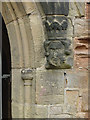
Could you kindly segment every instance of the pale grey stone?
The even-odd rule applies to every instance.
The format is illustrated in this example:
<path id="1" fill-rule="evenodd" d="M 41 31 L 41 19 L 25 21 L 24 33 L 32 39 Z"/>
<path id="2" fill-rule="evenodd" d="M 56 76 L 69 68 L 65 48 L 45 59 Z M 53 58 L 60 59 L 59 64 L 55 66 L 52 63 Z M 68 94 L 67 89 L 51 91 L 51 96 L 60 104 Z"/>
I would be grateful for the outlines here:
<path id="1" fill-rule="evenodd" d="M 63 106 L 59 105 L 53 105 L 49 107 L 51 108 L 50 109 L 49 114 L 52 115 L 60 115 L 63 111 Z"/>

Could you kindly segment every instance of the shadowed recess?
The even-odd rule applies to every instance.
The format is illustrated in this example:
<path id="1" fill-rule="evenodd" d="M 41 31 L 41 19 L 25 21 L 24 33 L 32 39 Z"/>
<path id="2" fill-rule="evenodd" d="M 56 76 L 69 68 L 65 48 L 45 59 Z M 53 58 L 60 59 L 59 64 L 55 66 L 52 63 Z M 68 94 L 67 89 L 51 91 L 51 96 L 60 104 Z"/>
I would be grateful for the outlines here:
<path id="1" fill-rule="evenodd" d="M 40 3 L 45 14 L 48 15 L 63 15 L 68 16 L 69 10 L 69 2 L 49 2 L 45 1 L 47 2 L 42 2 Z"/>

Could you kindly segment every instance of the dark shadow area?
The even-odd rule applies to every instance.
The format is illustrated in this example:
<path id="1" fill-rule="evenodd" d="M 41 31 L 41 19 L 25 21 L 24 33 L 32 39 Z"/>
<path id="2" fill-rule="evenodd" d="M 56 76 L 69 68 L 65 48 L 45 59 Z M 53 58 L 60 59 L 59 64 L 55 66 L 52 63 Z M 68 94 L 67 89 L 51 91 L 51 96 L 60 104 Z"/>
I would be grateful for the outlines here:
<path id="1" fill-rule="evenodd" d="M 68 16 L 69 10 L 69 2 L 49 2 L 45 1 L 47 2 L 42 2 L 40 3 L 45 14 L 46 15 L 63 15 Z"/>
<path id="2" fill-rule="evenodd" d="M 2 21 L 2 77 L 3 75 L 2 80 L 2 116 L 3 120 L 5 118 L 11 118 L 11 58 L 10 47 L 9 40 L 6 27 L 3 18 Z"/>

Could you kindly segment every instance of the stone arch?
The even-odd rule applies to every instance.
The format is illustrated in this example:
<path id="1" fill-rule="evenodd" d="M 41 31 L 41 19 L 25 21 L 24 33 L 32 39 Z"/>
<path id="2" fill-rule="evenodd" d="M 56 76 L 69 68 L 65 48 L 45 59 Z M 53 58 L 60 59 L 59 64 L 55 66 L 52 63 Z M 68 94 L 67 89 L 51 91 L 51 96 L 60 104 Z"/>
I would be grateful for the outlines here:
<path id="1" fill-rule="evenodd" d="M 43 21 L 40 21 L 41 14 L 39 12 L 37 8 L 37 5 L 33 2 L 34 3 L 10 2 L 3 2 L 2 5 L 2 15 L 7 29 L 10 42 L 11 52 L 11 58 L 12 76 L 12 117 L 15 118 L 23 118 L 25 117 L 24 112 L 24 98 L 25 96 L 24 91 L 24 87 L 23 82 L 21 78 L 21 70 L 24 68 L 30 68 L 35 69 L 36 67 L 40 67 L 43 65 L 44 57 L 42 52 L 40 51 L 43 49 L 43 45 L 44 37 L 43 38 L 44 32 L 42 22 Z M 35 79 L 33 83 L 34 85 L 32 86 L 35 90 Z M 33 97 L 33 104 L 35 101 L 34 97 Z M 37 50 L 37 54 L 36 52 Z M 38 55 L 39 54 L 41 55 Z M 39 63 L 41 64 L 38 64 Z"/>
<path id="2" fill-rule="evenodd" d="M 20 2 L 22 3 L 16 2 L 18 3 L 10 2 L 4 2 L 3 5 L 3 10 L 2 15 L 6 24 L 7 29 L 10 42 L 11 49 L 12 69 L 12 117 L 15 118 L 21 118 L 46 117 L 50 116 L 49 110 L 51 110 L 53 106 L 54 108 L 58 102 L 60 105 L 60 111 L 62 107 L 64 103 L 66 104 L 70 102 L 64 102 L 64 101 L 64 97 L 66 97 L 66 92 L 69 91 L 73 92 L 77 90 L 76 95 L 78 94 L 78 89 L 74 89 L 74 82 L 78 88 L 80 87 L 82 83 L 82 87 L 84 86 L 83 83 L 86 83 L 85 88 L 87 84 L 87 72 L 79 72 L 74 69 L 64 72 L 64 70 L 46 70 L 44 66 L 45 66 L 45 58 L 44 54 L 43 43 L 45 40 L 44 29 L 42 23 L 42 22 L 45 17 L 45 16 L 39 3 L 26 3 Z M 76 19 L 78 20 L 77 16 L 81 18 L 81 17 L 85 16 L 81 8 L 79 12 L 79 7 L 77 11 L 77 6 L 80 6 L 81 3 L 78 3 L 78 5 L 70 3 L 71 5 L 71 9 L 69 12 L 69 17 L 73 19 L 76 15 Z M 53 92 L 55 88 L 56 89 L 52 83 L 49 87 L 46 81 L 48 78 L 56 84 L 56 81 L 61 84 L 61 86 L 55 85 L 59 88 L 55 93 L 55 97 L 51 92 L 52 96 L 50 98 L 48 95 L 50 86 L 52 88 L 53 86 Z M 68 79 L 71 88 L 67 89 L 65 89 L 65 95 L 62 94 L 62 92 L 64 89 L 64 80 L 66 80 L 67 79 L 63 77 L 63 73 L 66 73 L 69 75 L 70 79 Z M 32 73 L 30 77 L 30 74 L 24 77 L 21 73 L 23 67 L 25 69 L 22 71 L 27 73 L 28 68 L 30 68 L 34 69 L 35 73 L 32 81 Z M 40 102 L 40 94 L 39 94 L 43 87 L 42 84 L 46 84 L 48 90 L 45 98 L 44 94 Z M 60 113 L 61 115 L 58 117 L 72 117 L 72 115 L 71 115 Z M 31 101 L 33 104 L 33 110 L 30 107 Z M 86 82 L 83 81 L 81 76 L 84 76 Z M 61 93 L 57 95 L 59 90 L 60 88 Z M 47 105 L 47 98 L 49 99 L 48 103 L 49 105 Z M 78 77 L 74 78 L 75 75 L 76 77 L 78 72 Z M 33 111 L 33 115 L 32 116 L 32 111 Z M 80 96 L 81 98 L 81 94 L 80 92 Z M 54 100 L 53 102 L 53 98 L 55 98 Z M 21 78 L 22 76 L 23 80 Z M 87 109 L 87 107 L 84 108 Z M 28 79 L 30 78 L 31 80 Z M 35 83 L 36 80 L 36 85 Z M 67 109 L 67 104 L 66 107 Z M 46 110 L 46 115 L 45 113 Z M 76 20 L 74 22 L 75 23 Z"/>
<path id="3" fill-rule="evenodd" d="M 39 15 L 39 12 L 36 7 L 40 5 L 31 2 L 29 3 L 13 2 L 9 2 L 5 3 L 4 1 L 3 5 L 2 14 L 7 28 L 10 41 L 11 47 L 12 64 L 13 69 L 14 68 L 29 67 L 35 68 L 35 63 L 33 63 L 35 57 L 33 53 L 36 51 L 34 50 L 37 46 L 34 44 L 37 39 L 36 37 L 43 37 L 35 35 L 34 31 L 32 30 L 36 27 L 40 27 L 41 30 L 36 29 L 36 33 L 37 31 L 39 35 L 41 34 L 41 31 L 44 35 L 43 30 L 43 28 L 41 24 L 40 17 L 39 19 L 37 18 L 41 16 L 41 11 Z M 34 26 L 35 20 L 37 22 Z M 32 53 L 32 57 L 30 56 Z M 41 38 L 40 38 L 41 40 L 43 39 Z M 15 38 L 16 36 L 16 40 Z M 37 45 L 39 45 L 40 43 Z"/>

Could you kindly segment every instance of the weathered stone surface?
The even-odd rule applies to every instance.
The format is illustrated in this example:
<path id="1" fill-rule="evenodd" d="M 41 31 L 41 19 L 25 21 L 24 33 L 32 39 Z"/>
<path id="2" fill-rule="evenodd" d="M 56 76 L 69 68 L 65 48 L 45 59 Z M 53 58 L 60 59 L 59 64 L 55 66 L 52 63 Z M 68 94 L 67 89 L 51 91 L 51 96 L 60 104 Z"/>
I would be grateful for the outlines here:
<path id="1" fill-rule="evenodd" d="M 88 108 L 89 104 L 88 99 L 89 101 L 88 97 L 88 93 L 89 95 L 88 90 L 89 89 L 84 90 L 86 89 L 83 89 L 82 94 L 82 111 L 84 112 L 88 112 Z"/>
<path id="2" fill-rule="evenodd" d="M 86 22 L 86 21 L 83 17 L 82 19 L 78 18 L 74 20 L 74 36 L 77 37 L 81 37 L 88 36 L 88 22 Z"/>
<path id="3" fill-rule="evenodd" d="M 63 113 L 63 106 L 61 105 L 54 105 L 50 106 L 49 110 L 49 114 L 52 115 L 61 115 L 59 114 Z"/>
<path id="4" fill-rule="evenodd" d="M 24 118 L 24 113 L 23 115 L 24 111 L 24 106 L 21 102 L 21 104 L 14 101 L 12 101 L 12 114 L 13 118 Z"/>
<path id="5" fill-rule="evenodd" d="M 15 14 L 16 18 L 19 18 L 26 15 L 25 9 L 24 8 L 22 2 L 11 2 L 11 6 L 13 7 L 13 11 Z"/>
<path id="6" fill-rule="evenodd" d="M 69 16 L 72 18 L 76 17 L 80 17 L 85 16 L 85 3 L 83 2 L 69 2 Z"/>
<path id="7" fill-rule="evenodd" d="M 46 17 L 45 26 L 46 26 L 46 29 L 47 31 L 51 32 L 53 37 L 53 34 L 56 34 L 57 31 L 59 32 L 60 31 L 61 32 L 62 30 L 66 30 L 68 26 L 68 20 L 67 17 L 63 16 L 62 17 L 61 16 L 59 17 L 59 16 L 57 17 L 56 16 L 49 16 L 49 17 Z M 56 30 L 58 30 L 56 31 Z M 48 35 L 49 35 L 50 33 Z M 52 32 L 53 32 L 53 33 Z M 54 32 L 55 32 L 55 33 Z"/>
<path id="8" fill-rule="evenodd" d="M 32 111 L 32 106 L 31 105 L 27 103 L 28 104 L 24 104 L 24 118 L 32 118 L 33 117 L 32 114 L 33 116 Z M 35 112 L 34 110 L 33 112 Z"/>
<path id="9" fill-rule="evenodd" d="M 73 118 L 73 115 L 69 114 L 63 114 L 59 115 L 50 115 L 50 118 Z"/>
<path id="10" fill-rule="evenodd" d="M 33 117 L 38 118 L 48 118 L 48 106 L 42 105 L 36 105 L 35 108 L 36 108 L 35 111 L 36 109 L 35 116 Z"/>
<path id="11" fill-rule="evenodd" d="M 71 68 L 71 67 L 73 63 L 72 64 L 73 60 L 72 55 L 72 51 L 70 47 L 71 45 L 71 41 L 68 39 L 59 39 L 61 40 L 54 41 L 48 40 L 44 42 L 45 54 L 45 55 L 47 59 L 46 68 L 49 69 L 58 69 L 56 68 L 64 69 L 67 68 L 65 69 Z"/>
<path id="12" fill-rule="evenodd" d="M 74 115 L 77 111 L 77 104 L 79 95 L 79 91 L 73 90 L 66 90 L 65 95 L 65 112 L 70 113 L 74 113 Z"/>
<path id="13" fill-rule="evenodd" d="M 89 57 L 88 59 L 89 55 L 87 54 L 89 54 L 88 50 L 89 52 L 89 39 L 87 38 L 82 38 L 84 39 L 80 38 L 82 39 L 76 38 L 75 37 L 74 44 L 74 64 L 75 68 L 81 69 L 82 70 L 83 69 L 88 70 L 88 63 Z"/>
<path id="14" fill-rule="evenodd" d="M 65 38 L 68 37 L 72 37 L 73 35 L 73 31 L 72 20 L 69 18 L 65 16 L 59 16 L 55 15 L 57 16 L 46 16 L 46 21 L 44 21 L 45 26 L 46 28 L 48 39 L 56 39 L 61 37 Z"/>
<path id="15" fill-rule="evenodd" d="M 47 2 L 41 2 L 41 5 L 43 10 L 46 15 L 51 15 L 55 14 L 62 15 L 67 15 L 68 17 L 68 15 L 72 17 L 76 16 L 80 17 L 85 15 L 85 3 L 83 2 L 68 2 L 70 3 L 66 2 L 55 2 L 51 3 L 46 1 Z"/>
<path id="16" fill-rule="evenodd" d="M 55 15 L 53 14 L 57 15 L 55 14 L 64 15 L 68 15 L 69 11 L 69 2 L 58 2 L 57 0 L 54 2 L 46 2 L 48 1 L 44 2 L 41 2 L 42 9 L 43 9 L 45 14 L 48 15 L 48 14 L 51 15 Z M 57 2 L 56 3 L 56 1 L 57 1 Z"/>
<path id="17" fill-rule="evenodd" d="M 16 19 L 16 18 L 15 14 L 12 13 L 11 15 L 11 11 L 13 11 L 12 7 L 11 6 L 10 2 L 6 3 L 7 2 L 2 2 L 2 13 L 5 23 L 5 24 L 9 23 L 14 20 Z"/>
<path id="18" fill-rule="evenodd" d="M 29 16 L 31 28 L 32 35 L 33 39 L 32 39 L 34 50 L 33 57 L 34 55 L 33 63 L 34 61 L 34 67 L 36 68 L 41 67 L 44 63 L 45 58 L 44 55 L 44 50 L 43 43 L 45 38 L 44 33 L 44 32 L 41 19 L 39 14 L 37 13 L 35 13 Z M 32 44 L 31 45 L 32 47 Z M 31 50 L 32 52 L 32 49 Z"/>
<path id="19" fill-rule="evenodd" d="M 24 101 L 24 88 L 23 84 L 24 84 L 22 79 L 21 78 L 21 69 L 12 69 L 12 100 L 18 103 L 23 103 Z"/>
<path id="20" fill-rule="evenodd" d="M 34 2 L 22 2 L 23 5 L 26 13 L 29 14 L 31 14 L 36 11 L 36 8 Z"/>
<path id="21" fill-rule="evenodd" d="M 85 8 L 86 12 L 86 18 L 89 19 L 90 19 L 90 4 L 88 2 L 86 5 L 86 10 Z"/>
<path id="22" fill-rule="evenodd" d="M 61 68 L 59 69 L 63 69 L 67 68 L 65 69 L 71 68 L 73 59 L 71 46 L 72 44 L 72 39 L 67 37 L 71 37 L 73 34 L 73 29 L 70 19 L 66 18 L 68 17 L 62 16 L 48 16 L 50 17 L 46 17 L 46 20 L 44 24 L 45 24 L 46 29 L 48 38 L 47 39 L 44 43 L 44 46 L 46 54 L 45 54 L 47 61 L 46 68 L 49 69 L 56 69 Z M 71 64 L 68 63 L 72 62 L 71 63 Z"/>
<path id="23" fill-rule="evenodd" d="M 88 112 L 80 112 L 78 113 L 77 113 L 76 117 L 79 118 L 85 118 L 83 119 L 88 118 Z"/>
<path id="24" fill-rule="evenodd" d="M 54 103 L 58 104 L 63 103 L 63 99 L 64 87 L 64 80 L 63 73 L 61 72 L 49 70 L 50 71 L 45 72 L 39 71 L 36 72 L 36 102 L 39 104 L 56 104 Z"/>
<path id="25" fill-rule="evenodd" d="M 64 99 L 63 95 L 51 95 L 41 96 L 37 95 L 36 98 L 36 103 L 42 105 L 47 105 L 52 104 L 50 105 L 55 104 L 63 104 L 64 100 Z"/>
<path id="26" fill-rule="evenodd" d="M 77 2 L 73 4 L 76 4 L 78 15 L 80 17 L 86 16 L 85 15 L 85 2 Z"/>
<path id="27" fill-rule="evenodd" d="M 23 47 L 22 49 L 25 49 L 21 51 L 23 51 L 24 65 L 27 69 L 29 66 L 32 67 L 34 63 L 30 61 L 34 61 L 33 57 L 34 59 L 33 52 L 33 47 L 32 36 L 30 27 L 29 18 L 26 16 L 23 17 L 19 19 L 18 20 L 19 27 L 21 36 L 21 43 Z M 31 46 L 32 44 L 32 48 Z M 31 58 L 30 56 L 31 54 Z"/>
<path id="28" fill-rule="evenodd" d="M 63 92 L 64 88 L 64 76 L 63 75 L 64 73 L 57 70 L 56 71 L 50 70 L 46 71 L 42 71 L 44 72 L 40 71 L 36 71 L 36 89 L 38 94 L 40 95 L 40 93 L 43 93 L 41 94 L 45 96 L 48 95 L 53 95 L 54 94 L 58 95 L 60 95 L 58 94 L 63 95 L 64 90 Z"/>
<path id="29" fill-rule="evenodd" d="M 21 70 L 19 69 L 12 69 L 12 117 L 15 118 L 22 118 L 26 117 L 28 118 L 32 117 L 37 118 L 73 118 L 74 116 L 78 118 L 87 118 L 88 104 L 87 98 L 88 94 L 87 95 L 88 83 L 88 73 L 86 69 L 82 69 L 83 65 L 86 65 L 86 59 L 84 58 L 88 56 L 87 51 L 82 51 L 84 50 L 88 50 L 86 40 L 83 41 L 83 45 L 81 41 L 80 40 L 80 44 L 77 43 L 75 50 L 75 54 L 81 58 L 82 62 L 79 58 L 78 60 L 80 67 L 77 71 L 77 67 L 73 67 L 73 69 L 65 70 L 61 69 L 55 70 L 45 70 L 44 66 L 45 64 L 45 60 L 43 42 L 44 44 L 45 38 L 43 28 L 42 21 L 39 14 L 34 7 L 34 6 L 31 2 L 31 4 L 14 4 L 14 2 L 11 10 L 11 6 L 8 2 L 8 7 L 6 4 L 4 10 L 5 10 L 3 15 L 4 17 L 5 23 L 7 23 L 11 22 L 11 23 L 7 25 L 10 42 L 12 58 L 12 68 L 16 68 L 25 67 L 24 64 L 24 59 L 26 59 L 26 66 L 29 67 L 35 68 L 36 70 L 33 81 L 32 82 L 32 89 L 25 88 L 28 90 L 25 94 L 24 82 L 21 78 Z M 56 22 L 60 20 L 57 18 L 55 23 L 55 18 L 53 25 L 50 21 L 51 17 L 48 17 L 49 25 L 52 24 L 50 28 L 51 29 L 52 27 L 52 31 L 57 31 L 61 30 L 60 27 L 65 30 L 67 27 L 67 32 L 63 32 L 66 34 L 57 34 L 59 38 L 58 37 L 58 42 L 60 42 L 60 36 L 68 39 L 68 37 L 72 41 L 71 37 L 73 36 L 73 27 L 75 28 L 75 35 L 80 37 L 86 35 L 86 32 L 84 35 L 84 20 L 75 17 L 75 16 L 80 17 L 84 15 L 83 12 L 81 3 L 74 3 L 69 3 L 69 10 L 71 8 L 69 12 L 69 17 L 71 17 L 75 18 L 74 23 L 72 27 L 72 23 L 71 18 L 63 19 L 67 21 L 68 21 L 68 27 L 66 23 L 66 27 L 63 27 L 59 25 L 63 22 L 61 20 L 58 25 L 58 22 Z M 57 45 L 53 46 L 50 48 L 55 48 L 55 54 L 58 53 L 58 49 L 57 51 L 56 48 L 61 47 L 63 51 L 63 47 L 59 44 Z M 26 105 L 25 103 L 25 96 L 31 96 L 32 93 L 32 98 L 28 100 Z M 62 9 L 62 11 L 58 11 L 58 7 L 55 7 L 55 12 L 54 11 L 50 14 L 58 12 L 65 14 L 64 13 Z M 72 91 L 67 90 L 67 91 L 64 97 L 64 88 L 72 89 Z M 52 41 L 52 43 L 57 41 L 57 39 L 51 38 L 53 36 L 50 36 L 50 40 L 54 40 L 56 41 Z M 29 105 L 30 101 L 34 102 L 33 103 L 32 107 Z M 25 10 L 28 15 L 23 17 L 21 16 L 25 14 Z M 18 10 L 15 10 L 16 16 L 14 16 L 13 10 L 16 9 Z M 71 64 L 72 60 L 68 59 L 68 63 Z M 75 4 L 75 8 L 74 6 L 70 7 L 70 4 Z M 62 5 L 61 7 L 58 5 L 60 10 L 64 6 Z M 17 18 L 15 17 L 19 17 L 17 21 L 12 21 L 16 19 Z M 85 53 L 84 56 L 80 55 L 84 53 Z M 74 90 L 78 88 L 77 92 Z M 53 9 L 51 6 L 50 10 Z M 64 7 L 67 9 L 67 6 Z M 31 95 L 30 93 L 29 95 L 30 91 L 31 90 Z M 85 25 L 87 27 L 86 22 Z M 68 46 L 70 45 L 65 45 Z M 79 92 L 82 91 L 81 93 Z"/>
<path id="30" fill-rule="evenodd" d="M 79 88 L 83 89 L 88 88 L 88 72 L 83 71 L 79 70 L 75 70 L 77 69 L 73 70 L 69 71 L 71 70 L 67 71 L 66 72 L 66 76 L 67 82 L 66 86 L 69 88 Z"/>
<path id="31" fill-rule="evenodd" d="M 10 47 L 11 51 L 11 56 L 12 68 L 20 68 L 22 66 L 23 68 L 23 61 L 24 63 L 22 56 L 23 52 L 22 54 L 22 49 L 20 49 L 21 47 L 21 38 L 19 29 L 17 21 L 14 21 L 12 22 L 7 25 L 8 35 L 10 43 L 11 49 Z"/>

